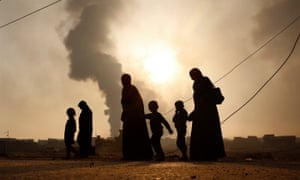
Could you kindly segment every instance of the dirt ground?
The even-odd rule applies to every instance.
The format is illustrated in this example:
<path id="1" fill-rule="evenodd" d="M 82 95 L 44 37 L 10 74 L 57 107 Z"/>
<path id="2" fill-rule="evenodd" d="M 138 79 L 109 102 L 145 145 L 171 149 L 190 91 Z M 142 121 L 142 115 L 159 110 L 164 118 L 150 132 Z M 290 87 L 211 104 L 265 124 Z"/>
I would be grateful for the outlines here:
<path id="1" fill-rule="evenodd" d="M 95 158 L 66 160 L 55 158 L 57 159 L 42 159 L 0 158 L 0 180 L 13 179 L 71 179 L 130 179 L 151 179 L 155 180 L 168 179 L 207 179 L 211 180 L 224 179 L 270 179 L 274 180 L 291 179 L 300 179 L 300 161 L 294 161 L 258 160 L 248 159 L 250 160 L 233 160 L 227 159 L 215 162 L 182 162 L 170 159 L 163 162 L 159 162 L 151 161 L 131 162 L 107 159 Z"/>

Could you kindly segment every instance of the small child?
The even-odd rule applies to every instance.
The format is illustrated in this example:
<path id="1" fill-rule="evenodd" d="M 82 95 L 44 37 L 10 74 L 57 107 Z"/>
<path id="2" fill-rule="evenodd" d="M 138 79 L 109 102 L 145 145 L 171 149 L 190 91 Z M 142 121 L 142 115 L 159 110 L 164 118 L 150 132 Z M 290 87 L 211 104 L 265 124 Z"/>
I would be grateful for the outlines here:
<path id="1" fill-rule="evenodd" d="M 160 141 L 163 134 L 163 128 L 162 124 L 167 128 L 170 134 L 174 133 L 173 132 L 170 126 L 164 117 L 157 111 L 158 109 L 158 105 L 156 101 L 150 101 L 148 105 L 149 109 L 152 112 L 150 113 L 145 115 L 145 116 L 146 119 L 150 119 L 150 125 L 152 133 L 151 139 L 151 143 L 156 153 L 155 160 L 160 161 L 164 161 L 165 157 L 164 154 Z"/>
<path id="2" fill-rule="evenodd" d="M 68 119 L 65 126 L 64 136 L 64 140 L 66 148 L 66 158 L 69 159 L 71 155 L 71 152 L 75 153 L 77 156 L 77 150 L 71 145 L 75 143 L 74 139 L 74 135 L 76 131 L 76 124 L 74 116 L 76 115 L 75 110 L 72 108 L 68 108 L 66 112 L 67 116 L 68 114 Z"/>
<path id="3" fill-rule="evenodd" d="M 182 156 L 180 159 L 184 161 L 188 160 L 187 153 L 187 148 L 185 140 L 186 132 L 186 123 L 188 118 L 188 114 L 186 110 L 184 108 L 184 102 L 179 100 L 175 102 L 175 109 L 176 107 L 174 118 L 173 116 L 173 121 L 175 125 L 175 127 L 177 131 L 177 139 L 176 143 L 182 154 Z"/>

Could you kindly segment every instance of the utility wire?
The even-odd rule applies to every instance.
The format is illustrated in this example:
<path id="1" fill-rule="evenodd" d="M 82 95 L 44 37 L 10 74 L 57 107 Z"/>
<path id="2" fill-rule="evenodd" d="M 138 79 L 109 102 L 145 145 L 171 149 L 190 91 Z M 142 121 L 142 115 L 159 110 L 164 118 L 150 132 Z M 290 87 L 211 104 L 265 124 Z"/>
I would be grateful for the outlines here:
<path id="1" fill-rule="evenodd" d="M 297 17 L 290 23 L 280 31 L 274 35 L 267 41 L 257 49 L 250 54 L 240 62 L 237 64 L 231 69 L 217 80 L 214 82 L 217 83 L 223 79 L 231 73 L 242 64 L 252 57 L 253 56 L 262 49 L 266 46 L 286 30 L 291 26 L 297 21 L 299 20 L 300 16 Z"/>
<path id="2" fill-rule="evenodd" d="M 18 18 L 7 23 L 0 26 L 0 29 L 8 26 L 9 25 L 10 25 L 19 21 L 27 17 L 36 13 L 40 11 L 56 4 L 62 1 L 63 0 L 58 0 L 56 1 L 55 1 L 47 5 L 42 7 L 27 14 Z"/>
<path id="3" fill-rule="evenodd" d="M 270 43 L 271 42 L 291 26 L 297 21 L 299 20 L 300 16 L 298 16 L 290 23 L 284 28 L 273 36 L 261 46 L 250 54 L 226 73 L 222 76 L 216 81 L 215 80 L 215 84 L 222 80 L 223 79 L 231 73 L 242 64 L 245 62 Z M 292 50 L 286 59 L 282 64 L 268 80 L 256 91 L 254 95 L 249 98 L 246 102 L 235 111 L 222 121 L 222 125 L 225 122 L 235 114 L 239 111 L 251 101 L 269 82 L 280 70 L 286 63 L 294 51 L 295 48 L 300 36 L 300 34 L 299 34 L 292 49 Z M 40 11 L 56 4 L 62 1 L 63 0 L 58 0 L 31 12 L 14 20 L 0 26 L 0 29 L 6 27 L 11 24 L 15 23 L 23 19 Z M 185 103 L 193 98 L 190 98 L 184 101 Z M 166 113 L 168 113 L 174 110 L 172 108 L 171 110 Z"/>
<path id="4" fill-rule="evenodd" d="M 264 43 L 258 48 L 241 61 L 237 64 L 231 69 L 217 80 L 213 83 L 216 84 L 230 74 L 241 65 L 244 63 L 260 51 L 264 48 L 269 44 L 281 34 L 285 31 L 300 19 L 300 16 L 298 16 L 286 26 L 284 28 L 274 35 L 268 40 Z M 234 114 L 233 112 L 232 115 L 229 115 L 231 116 L 224 119 L 226 120 L 222 121 L 223 123 L 229 119 Z M 192 97 L 188 98 L 189 99 L 184 100 L 184 104 L 185 103 L 189 101 L 192 100 Z M 173 108 L 166 112 L 166 114 L 167 114 L 175 110 Z M 241 108 L 243 108 L 242 106 Z M 237 111 L 239 111 L 238 109 Z"/>
<path id="5" fill-rule="evenodd" d="M 294 44 L 290 52 L 286 58 L 276 71 L 270 77 L 254 94 L 254 95 L 251 96 L 245 103 L 232 113 L 226 118 L 221 122 L 223 124 L 235 114 L 239 111 L 245 106 L 258 95 L 259 92 L 272 80 L 275 76 L 283 67 L 288 61 L 293 53 L 300 38 L 300 34 L 299 33 Z M 178 151 L 179 150 L 176 150 L 168 152 L 165 154 L 172 154 Z"/>
<path id="6" fill-rule="evenodd" d="M 226 118 L 222 121 L 222 125 L 223 124 L 235 114 L 238 112 L 252 100 L 256 97 L 261 90 L 271 81 L 274 77 L 283 67 L 287 62 L 293 53 L 296 47 L 298 41 L 300 37 L 300 34 L 298 34 L 298 36 L 289 54 L 283 62 L 275 72 L 270 77 L 250 98 L 236 110 L 233 112 Z"/>

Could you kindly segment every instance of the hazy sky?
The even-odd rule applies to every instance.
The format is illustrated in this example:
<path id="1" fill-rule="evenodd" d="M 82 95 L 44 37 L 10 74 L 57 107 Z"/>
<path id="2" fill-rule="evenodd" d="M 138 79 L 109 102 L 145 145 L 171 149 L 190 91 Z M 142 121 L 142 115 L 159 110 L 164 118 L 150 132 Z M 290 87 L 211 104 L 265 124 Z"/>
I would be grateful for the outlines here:
<path id="1" fill-rule="evenodd" d="M 76 106 L 81 99 L 86 100 L 94 114 L 94 135 L 105 137 L 118 135 L 118 131 L 121 127 L 120 116 L 120 95 L 121 91 L 120 76 L 124 72 L 132 74 L 133 82 L 141 92 L 145 104 L 154 98 L 159 102 L 160 110 L 174 128 L 172 120 L 174 102 L 179 99 L 186 100 L 192 97 L 192 83 L 187 72 L 193 67 L 199 67 L 211 80 L 215 81 L 300 15 L 300 1 L 296 0 L 149 0 L 97 0 L 93 1 L 71 0 L 64 0 L 55 5 L 15 23 L 0 29 L 0 137 L 5 137 L 8 130 L 10 137 L 42 139 L 49 138 L 63 138 L 64 127 L 67 118 L 65 112 L 68 107 L 75 107 L 78 119 L 80 109 Z M 252 102 L 223 124 L 222 128 L 224 137 L 256 135 L 261 136 L 272 133 L 276 135 L 300 135 L 300 82 L 298 78 L 300 74 L 300 44 L 286 65 Z M 245 102 L 268 78 L 288 55 L 300 30 L 300 19 L 261 51 L 216 85 L 221 87 L 226 99 L 219 109 L 221 121 Z M 1 0 L 0 5 L 0 26 L 52 2 L 51 0 Z M 188 111 L 192 110 L 193 102 L 189 99 L 185 104 Z"/>

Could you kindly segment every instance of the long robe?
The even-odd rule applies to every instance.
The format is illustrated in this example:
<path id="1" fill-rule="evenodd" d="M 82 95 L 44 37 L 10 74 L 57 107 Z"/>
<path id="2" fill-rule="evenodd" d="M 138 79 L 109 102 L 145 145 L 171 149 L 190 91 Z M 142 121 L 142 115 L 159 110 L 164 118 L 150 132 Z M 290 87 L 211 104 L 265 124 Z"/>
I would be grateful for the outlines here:
<path id="1" fill-rule="evenodd" d="M 79 118 L 79 130 L 78 134 L 77 141 L 79 145 L 80 151 L 80 155 L 83 157 L 87 157 L 89 154 L 91 150 L 92 144 L 91 146 L 92 138 L 92 132 L 93 128 L 92 121 L 92 111 L 88 108 L 90 107 L 85 107 L 81 112 Z"/>
<path id="2" fill-rule="evenodd" d="M 194 92 L 193 94 L 194 106 L 194 110 L 191 115 L 190 119 L 192 120 L 192 128 L 190 144 L 190 160 L 216 160 L 225 156 L 225 152 L 219 117 L 217 106 L 211 101 L 209 93 L 214 86 L 211 82 L 206 76 L 202 78 L 194 81 L 193 88 Z"/>
<path id="3" fill-rule="evenodd" d="M 126 160 L 152 160 L 153 153 L 146 124 L 146 121 L 144 115 L 144 107 L 142 98 L 140 94 L 135 86 L 131 85 L 131 86 L 123 88 L 122 93 L 122 97 L 121 102 L 123 110 L 121 120 L 123 121 L 122 142 L 122 146 L 123 158 Z"/>

